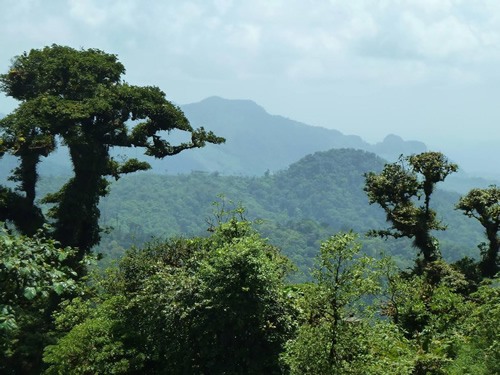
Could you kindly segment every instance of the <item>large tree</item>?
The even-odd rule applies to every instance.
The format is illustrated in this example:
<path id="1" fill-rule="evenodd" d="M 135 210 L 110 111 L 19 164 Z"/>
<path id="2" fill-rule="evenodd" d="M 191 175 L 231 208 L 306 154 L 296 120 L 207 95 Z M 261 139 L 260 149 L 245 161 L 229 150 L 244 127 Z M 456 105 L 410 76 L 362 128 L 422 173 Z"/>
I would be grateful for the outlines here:
<path id="1" fill-rule="evenodd" d="M 485 229 L 485 233 L 489 241 L 488 245 L 482 243 L 482 258 L 479 265 L 483 276 L 490 277 L 494 277 L 500 270 L 500 261 L 499 257 L 500 241 L 498 234 L 500 227 L 500 188 L 494 185 L 484 189 L 474 188 L 468 194 L 462 197 L 457 204 L 457 208 L 463 211 L 466 216 L 476 218 Z"/>
<path id="2" fill-rule="evenodd" d="M 46 197 L 44 202 L 53 204 L 50 214 L 54 227 L 54 237 L 64 246 L 71 246 L 80 249 L 76 262 L 99 241 L 99 199 L 107 193 L 109 176 L 118 179 L 121 174 L 148 169 L 149 165 L 136 159 L 118 161 L 111 156 L 110 151 L 113 147 L 141 147 L 147 155 L 159 158 L 177 154 L 186 149 L 202 147 L 207 143 L 219 144 L 225 140 L 202 128 L 193 129 L 180 109 L 167 100 L 164 93 L 158 87 L 141 87 L 128 84 L 121 79 L 126 70 L 116 56 L 96 49 L 80 50 L 58 45 L 54 45 L 41 49 L 35 49 L 14 58 L 9 72 L 0 76 L 0 89 L 10 96 L 20 101 L 18 109 L 0 121 L 1 141 L 1 153 L 9 153 L 19 158 L 19 167 L 14 170 L 11 179 L 19 183 L 16 191 L 3 187 L 0 192 L 0 220 L 12 220 L 23 233 L 32 234 L 45 220 L 35 201 L 38 162 L 55 149 L 58 142 L 68 147 L 74 174 L 59 191 Z M 187 132 L 191 139 L 179 144 L 172 144 L 163 137 L 173 130 Z"/>
<path id="3" fill-rule="evenodd" d="M 384 237 L 391 237 L 398 238 L 405 237 L 413 239 L 414 246 L 419 249 L 423 256 L 425 262 L 434 261 L 440 257 L 438 242 L 436 238 L 431 235 L 431 230 L 441 230 L 446 229 L 436 217 L 436 213 L 430 206 L 431 196 L 437 183 L 443 181 L 449 174 L 457 171 L 457 165 L 449 162 L 443 154 L 438 152 L 426 152 L 401 158 L 396 163 L 386 164 L 382 172 L 378 173 L 371 172 L 366 174 L 365 190 L 368 196 L 370 204 L 377 203 L 384 209 L 387 221 L 391 223 L 392 227 L 386 230 L 378 230 L 371 233 Z M 421 197 L 425 198 L 423 204 L 417 204 Z"/>
<path id="4" fill-rule="evenodd" d="M 253 231 L 249 222 L 240 220 L 238 212 L 231 218 L 210 228 L 213 234 L 204 238 L 176 239 L 148 244 L 144 249 L 132 249 L 124 256 L 117 270 L 110 269 L 95 291 L 88 294 L 88 300 L 78 298 L 69 303 L 58 319 L 58 325 L 63 334 L 57 344 L 46 348 L 44 359 L 49 366 L 46 374 L 87 374 L 91 373 L 138 374 L 281 374 L 279 356 L 293 329 L 292 315 L 293 309 L 285 285 L 290 264 L 277 249 Z"/>

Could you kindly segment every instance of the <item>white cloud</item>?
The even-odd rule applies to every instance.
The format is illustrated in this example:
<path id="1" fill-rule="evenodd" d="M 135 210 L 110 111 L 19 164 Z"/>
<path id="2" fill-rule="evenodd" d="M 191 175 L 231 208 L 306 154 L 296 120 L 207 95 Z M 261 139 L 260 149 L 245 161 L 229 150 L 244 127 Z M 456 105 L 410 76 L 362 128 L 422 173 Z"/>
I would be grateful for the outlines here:
<path id="1" fill-rule="evenodd" d="M 401 21 L 408 31 L 409 40 L 414 42 L 413 47 L 416 53 L 424 58 L 433 59 L 446 59 L 452 57 L 459 58 L 465 60 L 471 58 L 473 53 L 480 47 L 479 42 L 476 36 L 468 25 L 461 22 L 454 16 L 447 16 L 435 22 L 430 23 L 426 23 L 414 15 L 406 12 L 402 17 Z"/>
<path id="2" fill-rule="evenodd" d="M 59 17 L 41 11 L 38 18 L 33 24 L 30 39 L 36 40 L 35 34 L 41 35 L 37 40 L 62 40 L 61 35 L 66 35 L 71 44 L 86 47 L 97 46 L 127 53 L 127 48 L 139 49 L 133 53 L 148 53 L 152 48 L 157 56 L 163 55 L 170 64 L 179 64 L 179 70 L 203 72 L 209 76 L 222 64 L 228 69 L 224 73 L 239 75 L 238 69 L 245 69 L 248 75 L 289 77 L 292 71 L 299 80 L 298 72 L 305 71 L 304 80 L 317 75 L 310 72 L 323 72 L 325 79 L 336 79 L 343 74 L 356 74 L 367 79 L 377 79 L 377 74 L 372 74 L 373 64 L 383 71 L 398 70 L 402 72 L 399 81 L 403 82 L 408 60 L 419 61 L 430 78 L 433 71 L 447 64 L 453 71 L 462 73 L 446 75 L 450 80 L 454 77 L 473 76 L 484 62 L 491 63 L 500 61 L 500 16 L 496 16 L 500 7 L 489 2 L 473 4 L 457 0 L 376 0 L 343 1 L 309 0 L 271 1 L 263 0 L 245 1 L 217 0 L 210 2 L 199 0 L 144 3 L 137 0 L 66 0 L 59 0 Z M 367 71 L 349 69 L 349 59 L 382 58 L 382 63 L 371 64 Z M 19 0 L 18 8 L 41 4 L 32 0 Z M 76 22 L 64 18 L 65 8 Z M 407 81 L 415 82 L 415 74 L 410 74 Z M 193 60 L 188 62 L 174 60 L 180 57 Z M 52 34 L 47 25 L 54 25 Z"/>
<path id="3" fill-rule="evenodd" d="M 446 13 L 451 11 L 455 3 L 459 3 L 461 1 L 445 0 L 408 0 L 404 1 L 397 1 L 398 4 L 409 7 L 424 13 L 431 17 L 438 13 L 439 14 Z"/>
<path id="4" fill-rule="evenodd" d="M 92 0 L 69 0 L 70 14 L 75 18 L 80 21 L 81 21 L 90 26 L 93 27 L 99 26 L 106 22 L 108 18 L 108 9 L 102 6 L 100 7 Z"/>
<path id="5" fill-rule="evenodd" d="M 0 32 L 3 37 L 0 67 L 5 72 L 11 57 L 31 48 L 38 48 L 55 43 L 87 48 L 96 47 L 117 55 L 127 68 L 127 80 L 135 84 L 156 84 L 177 97 L 178 103 L 201 99 L 200 95 L 227 94 L 234 97 L 258 99 L 290 101 L 293 93 L 300 104 L 302 93 L 309 93 L 311 101 L 320 102 L 338 87 L 355 87 L 360 90 L 423 90 L 428 87 L 475 87 L 482 84 L 500 82 L 500 1 L 442 0 L 211 0 L 180 0 L 158 1 L 124 0 L 0 0 L 3 11 L 0 15 Z M 4 102 L 0 99 L 0 112 L 7 112 L 2 106 Z M 315 92 L 321 92 L 322 97 L 313 97 Z M 296 106 L 283 104 L 283 108 Z"/>
<path id="6" fill-rule="evenodd" d="M 228 42 L 238 49 L 242 49 L 248 51 L 254 51 L 258 49 L 260 45 L 261 39 L 261 29 L 258 25 L 252 24 L 242 24 L 240 25 L 231 25 L 227 30 L 228 38 Z"/>
<path id="7" fill-rule="evenodd" d="M 214 5 L 218 13 L 223 14 L 225 14 L 233 5 L 233 1 L 231 0 L 214 0 Z"/>
<path id="8" fill-rule="evenodd" d="M 325 69 L 323 64 L 320 60 L 309 58 L 304 58 L 294 62 L 286 69 L 286 73 L 287 77 L 295 80 L 312 79 L 322 79 L 325 74 Z"/>

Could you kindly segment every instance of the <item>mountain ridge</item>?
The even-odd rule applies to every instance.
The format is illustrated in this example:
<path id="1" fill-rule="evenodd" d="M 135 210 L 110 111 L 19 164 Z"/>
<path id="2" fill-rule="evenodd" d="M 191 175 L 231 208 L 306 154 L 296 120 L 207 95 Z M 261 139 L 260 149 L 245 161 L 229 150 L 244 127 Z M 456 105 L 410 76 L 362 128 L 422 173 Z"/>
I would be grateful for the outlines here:
<path id="1" fill-rule="evenodd" d="M 107 252 L 114 240 L 124 248 L 157 237 L 167 237 L 183 235 L 200 235 L 206 231 L 207 222 L 214 210 L 213 202 L 222 194 L 228 207 L 231 200 L 246 207 L 249 220 L 261 219 L 260 231 L 275 244 L 282 246 L 285 252 L 306 269 L 311 265 L 321 240 L 340 230 L 352 230 L 361 234 L 371 229 L 382 229 L 388 227 L 383 210 L 375 205 L 370 205 L 364 189 L 364 173 L 381 171 L 385 161 L 372 153 L 360 150 L 346 149 L 333 149 L 308 155 L 278 173 L 259 176 L 226 176 L 215 173 L 194 173 L 169 176 L 146 173 L 126 176 L 111 185 L 110 195 L 102 199 L 100 206 L 103 226 L 116 228 L 110 234 L 103 237 L 102 251 Z M 433 194 L 432 204 L 443 223 L 450 225 L 447 231 L 435 233 L 441 242 L 443 255 L 448 259 L 456 260 L 465 255 L 477 256 L 477 244 L 483 240 L 482 228 L 477 223 L 453 208 L 461 195 L 438 188 Z M 377 254 L 382 249 L 405 260 L 412 259 L 416 253 L 409 241 L 385 241 L 362 237 L 368 253 Z"/>
<path id="2" fill-rule="evenodd" d="M 404 139 L 398 135 L 388 134 L 381 142 L 370 144 L 357 135 L 346 135 L 337 130 L 307 124 L 279 115 L 269 114 L 264 107 L 249 99 L 227 99 L 217 96 L 210 96 L 200 101 L 179 106 L 194 127 L 202 127 L 226 138 L 226 143 L 222 145 L 208 145 L 201 149 L 195 149 L 164 159 L 157 159 L 143 155 L 143 149 L 134 149 L 116 148 L 112 152 L 119 160 L 123 156 L 135 158 L 149 162 L 153 173 L 166 174 L 188 173 L 192 171 L 216 172 L 226 175 L 260 176 L 267 172 L 276 172 L 282 170 L 307 155 L 317 152 L 337 148 L 351 148 L 372 152 L 390 162 L 394 161 L 402 154 L 407 155 L 426 151 L 427 147 L 423 142 Z M 61 146 L 47 158 L 43 158 L 38 172 L 42 175 L 71 175 L 71 167 L 67 150 Z M 444 186 L 449 189 L 465 193 L 472 187 L 485 187 L 496 182 L 491 179 L 470 178 L 462 172 L 455 176 L 451 176 Z M 5 155 L 0 164 L 0 176 L 4 181 L 18 162 L 15 157 Z M 170 134 L 165 134 L 172 143 L 186 140 L 178 131 Z"/>
<path id="3" fill-rule="evenodd" d="M 337 130 L 306 124 L 278 115 L 269 114 L 263 107 L 250 100 L 229 99 L 213 96 L 196 103 L 182 105 L 181 108 L 194 127 L 202 126 L 227 139 L 226 144 L 217 146 L 209 145 L 204 149 L 178 155 L 170 160 L 172 166 L 167 169 L 175 172 L 186 172 L 180 169 L 185 165 L 201 164 L 200 159 L 204 160 L 203 170 L 210 172 L 217 171 L 226 174 L 260 175 L 268 171 L 282 170 L 306 155 L 319 151 L 326 151 L 333 148 L 351 148 L 374 152 L 387 159 L 394 159 L 402 153 L 424 152 L 427 148 L 422 142 L 414 141 L 408 143 L 398 136 L 393 136 L 391 147 L 385 147 L 385 139 L 379 146 L 370 144 L 357 135 L 346 135 Z M 216 164 L 219 169 L 210 167 L 210 163 Z M 222 162 L 214 158 L 222 157 Z M 220 152 L 215 152 L 216 147 Z"/>
<path id="4" fill-rule="evenodd" d="M 400 155 L 425 151 L 427 147 L 420 141 L 405 141 L 399 136 L 389 135 L 381 142 L 374 145 L 370 144 L 357 135 L 346 135 L 337 130 L 305 124 L 282 116 L 269 114 L 264 108 L 252 100 L 244 99 L 226 99 L 215 95 L 197 102 L 180 106 L 193 127 L 203 127 L 227 139 L 224 145 L 208 145 L 201 149 L 194 149 L 162 160 L 144 156 L 140 149 L 123 149 L 118 148 L 113 151 L 115 156 L 123 155 L 147 161 L 152 165 L 152 172 L 174 174 L 195 171 L 216 172 L 228 175 L 261 175 L 268 171 L 275 172 L 286 168 L 306 155 L 319 151 L 326 151 L 333 148 L 352 148 L 373 152 L 390 161 Z M 67 154 L 61 146 L 58 151 L 42 161 L 39 174 L 71 174 L 71 168 Z M 16 161 L 6 156 L 0 165 L 0 173 L 3 177 L 9 174 Z M 167 135 L 172 143 L 186 140 L 178 131 Z"/>

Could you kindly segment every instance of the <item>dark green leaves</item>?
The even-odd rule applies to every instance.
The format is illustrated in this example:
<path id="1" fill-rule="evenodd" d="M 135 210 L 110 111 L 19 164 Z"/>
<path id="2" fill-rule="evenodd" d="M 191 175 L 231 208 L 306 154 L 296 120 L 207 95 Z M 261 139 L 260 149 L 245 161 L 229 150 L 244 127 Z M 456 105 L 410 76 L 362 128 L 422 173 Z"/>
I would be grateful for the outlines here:
<path id="1" fill-rule="evenodd" d="M 486 236 L 489 242 L 487 248 L 479 246 L 482 251 L 482 259 L 480 263 L 480 269 L 484 277 L 494 277 L 500 270 L 500 261 L 499 257 L 500 241 L 498 237 L 498 232 L 500 228 L 500 189 L 496 186 L 491 186 L 486 189 L 473 189 L 465 196 L 461 198 L 456 207 L 461 210 L 467 216 L 472 217 L 478 220 L 484 228 Z"/>
<path id="2" fill-rule="evenodd" d="M 74 100 L 79 100 L 92 94 L 97 85 L 110 85 L 118 83 L 125 70 L 124 66 L 118 62 L 116 55 L 112 55 L 96 49 L 78 51 L 69 47 L 54 45 L 38 50 L 34 49 L 29 52 L 16 57 L 8 73 L 0 75 L 1 89 L 9 95 L 19 100 L 29 100 L 45 93 L 51 95 L 60 95 L 67 99 Z"/>
<path id="3" fill-rule="evenodd" d="M 20 101 L 19 108 L 0 122 L 1 141 L 0 154 L 9 153 L 20 158 L 21 166 L 15 170 L 12 179 L 19 184 L 20 195 L 8 195 L 3 205 L 4 213 L 0 212 L 0 219 L 11 219 L 24 234 L 32 234 L 43 222 L 44 218 L 35 203 L 38 164 L 41 156 L 46 156 L 55 149 L 55 140 L 59 139 L 69 148 L 74 174 L 58 193 L 52 195 L 46 200 L 55 204 L 50 213 L 54 221 L 54 237 L 64 245 L 78 248 L 80 261 L 99 241 L 99 198 L 107 194 L 106 185 L 103 181 L 106 176 L 118 178 L 122 174 L 149 169 L 149 164 L 134 159 L 118 163 L 109 155 L 112 147 L 141 147 L 146 154 L 160 158 L 177 154 L 185 150 L 204 146 L 208 143 L 220 144 L 225 140 L 203 129 L 193 129 L 180 109 L 167 100 L 163 91 L 156 87 L 142 87 L 125 84 L 122 79 L 125 69 L 115 56 L 96 49 L 80 50 L 58 45 L 53 45 L 39 50 L 34 49 L 15 58 L 8 73 L 0 75 L 0 88 L 7 94 Z M 189 133 L 191 141 L 175 144 L 164 138 L 172 129 Z M 13 213 L 12 197 L 20 201 L 32 215 L 21 219 Z M 33 224 L 26 229 L 26 221 Z M 133 127 L 129 121 L 136 121 Z"/>

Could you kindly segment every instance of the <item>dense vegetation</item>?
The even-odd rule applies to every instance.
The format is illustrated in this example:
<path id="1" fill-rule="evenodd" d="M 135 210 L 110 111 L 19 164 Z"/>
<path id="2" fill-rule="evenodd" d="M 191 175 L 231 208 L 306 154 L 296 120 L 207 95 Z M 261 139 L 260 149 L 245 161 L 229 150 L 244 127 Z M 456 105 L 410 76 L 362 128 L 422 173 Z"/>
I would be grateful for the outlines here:
<path id="1" fill-rule="evenodd" d="M 140 249 L 131 248 L 117 266 L 109 268 L 105 274 L 92 274 L 88 282 L 67 286 L 73 290 L 72 297 L 65 299 L 56 313 L 52 343 L 44 350 L 45 374 L 74 373 L 78 374 L 203 373 L 382 374 L 393 372 L 397 374 L 492 374 L 497 372 L 500 355 L 496 344 L 499 333 L 497 329 L 499 288 L 486 279 L 482 283 L 440 260 L 432 262 L 419 271 L 401 272 L 390 258 L 376 259 L 361 253 L 361 246 L 353 232 L 335 234 L 323 242 L 313 268 L 313 282 L 290 285 L 285 279 L 292 266 L 290 261 L 258 234 L 244 218 L 242 208 L 219 212 L 210 230 L 211 236 L 173 239 L 153 242 Z M 24 337 L 20 333 L 31 325 L 2 328 L 11 336 L 3 336 L 5 345 L 10 345 L 5 364 L 16 373 L 26 373 L 32 363 L 18 361 L 31 346 L 15 347 Z M 20 322 L 28 318 L 28 311 L 16 309 Z M 41 285 L 60 285 L 49 280 Z M 25 247 L 38 250 L 29 241 Z M 45 267 L 37 267 L 45 274 Z M 25 298 L 33 298 L 26 291 Z"/>
<path id="2" fill-rule="evenodd" d="M 140 176 L 117 183 L 112 196 L 98 206 L 112 177 L 147 168 L 139 159 L 118 163 L 108 152 L 112 146 L 143 146 L 149 154 L 163 158 L 186 149 L 223 141 L 212 133 L 191 128 L 181 111 L 169 103 L 158 89 L 127 86 L 118 78 L 124 69 L 115 57 L 96 50 L 80 51 L 55 45 L 17 57 L 9 73 L 0 76 L 3 91 L 21 100 L 19 108 L 0 122 L 2 133 L 1 151 L 20 158 L 11 179 L 17 186 L 1 188 L 0 211 L 6 227 L 0 235 L 0 372 L 8 374 L 327 374 L 495 374 L 500 372 L 499 327 L 500 311 L 498 218 L 500 211 L 499 188 L 475 189 L 462 198 L 437 191 L 435 187 L 458 168 L 437 152 L 417 153 L 390 164 L 366 152 L 342 149 L 307 156 L 283 172 L 256 177 L 234 177 L 198 173 L 176 176 Z M 40 188 L 37 169 L 41 157 L 53 151 L 56 138 L 68 144 L 75 174 L 63 185 L 53 180 Z M 131 246 L 117 264 L 98 268 L 88 266 L 98 262 L 95 246 L 100 240 L 99 226 L 100 208 L 104 214 L 101 221 L 116 227 L 100 246 L 106 254 L 125 245 L 121 236 L 131 241 L 151 235 L 159 238 L 138 246 Z M 210 216 L 203 211 L 220 191 L 244 203 L 264 224 L 256 225 L 246 217 L 245 209 L 221 197 Z M 156 131 L 180 129 L 191 133 L 191 141 L 174 147 Z M 359 234 L 371 229 L 371 236 L 404 238 L 413 242 L 383 242 L 373 237 L 361 243 Z M 295 261 L 303 268 L 312 265 L 308 279 L 291 278 Z M 483 229 L 486 240 L 474 251 L 473 226 Z M 43 199 L 53 207 L 39 206 L 36 198 L 44 189 L 50 193 Z M 454 206 L 463 213 L 444 225 Z M 125 123 L 128 118 L 141 120 L 132 131 Z M 398 265 L 404 257 L 412 266 L 403 271 Z M 450 237 L 462 242 L 462 246 L 450 246 Z M 380 248 L 389 249 L 384 256 L 377 253 Z M 289 258 L 279 248 L 285 244 Z"/>
<path id="3" fill-rule="evenodd" d="M 53 45 L 39 50 L 34 49 L 14 58 L 8 73 L 0 75 L 0 89 L 7 95 L 19 101 L 18 107 L 10 114 L 0 120 L 1 137 L 0 144 L 0 156 L 7 154 L 18 159 L 18 165 L 13 169 L 9 180 L 15 183 L 15 187 L 0 186 L 0 220 L 9 224 L 10 228 L 30 237 L 36 235 L 43 227 L 58 244 L 51 246 L 72 247 L 72 251 L 65 257 L 63 265 L 71 270 L 75 279 L 80 280 L 87 274 L 84 259 L 100 240 L 98 200 L 108 193 L 109 178 L 119 179 L 121 175 L 149 169 L 149 164 L 136 158 L 117 159 L 109 152 L 114 148 L 140 147 L 146 155 L 158 158 L 175 155 L 185 150 L 202 147 L 209 143 L 220 144 L 225 140 L 202 128 L 194 129 L 179 108 L 170 103 L 159 88 L 132 86 L 121 80 L 126 69 L 115 56 L 96 49 L 78 50 L 68 47 Z M 42 158 L 51 154 L 61 142 L 68 148 L 72 166 L 72 174 L 59 190 L 44 196 L 42 202 L 52 206 L 44 213 L 37 200 L 38 166 Z M 46 309 L 38 307 L 40 322 L 48 323 L 40 327 L 42 340 L 31 344 L 34 357 L 39 356 L 48 339 L 51 315 L 59 299 L 54 293 L 49 293 Z M 164 137 L 171 131 L 183 132 L 190 139 L 177 143 Z M 0 303 L 2 316 L 10 317 L 11 311 L 9 299 Z M 12 262 L 2 265 L 7 279 Z M 26 268 L 19 276 L 32 271 L 29 263 Z M 22 281 L 14 290 L 26 290 Z M 42 266 L 52 258 L 41 258 Z M 9 357 L 15 357 L 17 350 L 13 350 Z M 31 364 L 24 371 L 37 367 Z M 40 270 L 34 270 L 34 279 Z M 11 331 L 16 329 L 13 325 L 9 325 Z M 50 221 L 51 228 L 44 227 Z"/>
<path id="4" fill-rule="evenodd" d="M 249 220 L 261 219 L 257 229 L 294 261 L 303 274 L 307 273 L 318 250 L 321 241 L 340 230 L 354 230 L 362 235 L 372 229 L 386 227 L 383 212 L 370 204 L 364 191 L 364 173 L 383 170 L 384 161 L 373 154 L 357 150 L 336 149 L 307 156 L 283 171 L 258 177 L 230 176 L 197 172 L 186 175 L 153 175 L 145 174 L 124 177 L 112 185 L 109 196 L 104 198 L 100 206 L 102 214 L 102 225 L 113 228 L 104 236 L 99 250 L 113 259 L 123 253 L 123 249 L 149 241 L 153 237 L 166 238 L 178 235 L 204 235 L 207 227 L 206 219 L 212 216 L 212 203 L 220 195 L 246 206 Z M 441 251 L 446 260 L 455 261 L 466 255 L 478 258 L 477 244 L 483 240 L 482 227 L 468 219 L 453 208 L 459 199 L 459 194 L 436 190 L 433 197 L 433 206 L 449 229 L 435 234 L 441 242 Z M 397 258 L 400 265 L 409 266 L 412 260 L 411 242 L 403 239 L 387 242 L 378 239 L 361 236 L 360 240 L 364 245 L 364 252 L 374 256 L 383 251 Z M 42 180 L 45 189 L 57 189 L 48 183 L 56 184 L 56 179 Z"/>

